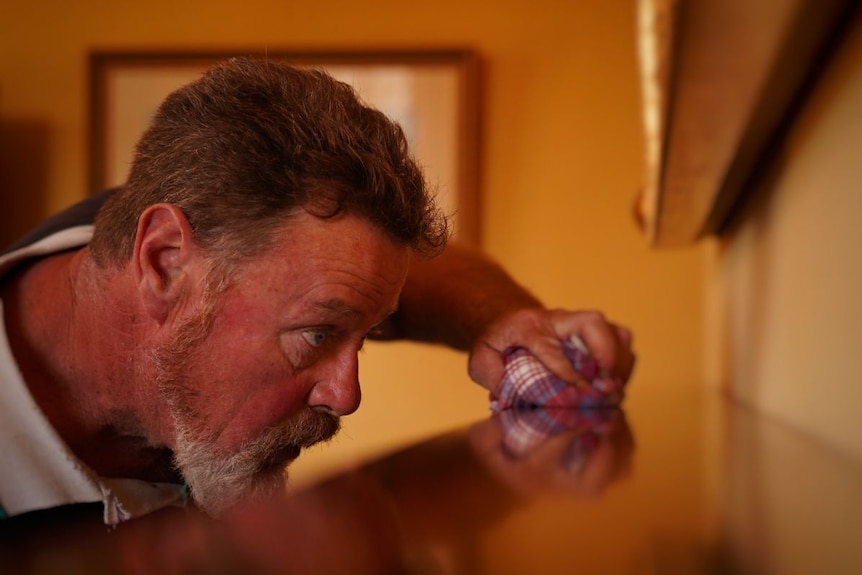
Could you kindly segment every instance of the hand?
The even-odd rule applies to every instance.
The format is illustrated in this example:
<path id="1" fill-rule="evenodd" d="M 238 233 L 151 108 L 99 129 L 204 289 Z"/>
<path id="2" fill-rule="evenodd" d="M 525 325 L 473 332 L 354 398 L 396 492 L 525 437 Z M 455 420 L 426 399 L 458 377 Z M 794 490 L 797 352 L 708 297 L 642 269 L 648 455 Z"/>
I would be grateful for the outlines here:
<path id="1" fill-rule="evenodd" d="M 631 332 L 626 328 L 609 322 L 600 312 L 586 311 L 549 310 L 535 308 L 520 310 L 506 314 L 491 324 L 470 348 L 469 373 L 471 378 L 497 396 L 504 369 L 502 354 L 504 350 L 513 346 L 525 347 L 548 368 L 563 380 L 574 385 L 590 385 L 574 369 L 562 350 L 561 341 L 577 336 L 585 343 L 592 356 L 599 364 L 599 375 L 604 378 L 618 378 L 624 382 L 630 377 L 634 363 Z"/>
<path id="2" fill-rule="evenodd" d="M 505 411 L 470 428 L 469 438 L 475 453 L 491 474 L 518 495 L 529 497 L 561 493 L 591 497 L 601 494 L 608 485 L 628 475 L 634 450 L 634 438 L 622 411 L 615 409 L 558 409 L 552 410 L 532 409 L 520 410 L 514 409 Z"/>

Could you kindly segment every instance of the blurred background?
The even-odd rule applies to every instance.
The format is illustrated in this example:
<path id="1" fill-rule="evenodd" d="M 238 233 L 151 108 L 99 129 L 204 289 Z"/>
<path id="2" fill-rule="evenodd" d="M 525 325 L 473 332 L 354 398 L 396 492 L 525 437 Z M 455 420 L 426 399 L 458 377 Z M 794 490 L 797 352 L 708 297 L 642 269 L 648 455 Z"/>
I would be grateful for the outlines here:
<path id="1" fill-rule="evenodd" d="M 398 1 L 189 0 L 4 0 L 0 9 L 0 235 L 4 246 L 48 215 L 86 197 L 88 191 L 88 58 L 92 51 L 193 51 L 468 49 L 480 59 L 480 245 L 550 307 L 603 310 L 610 319 L 631 326 L 639 359 L 626 404 L 635 408 L 670 390 L 717 388 L 840 449 L 862 457 L 862 430 L 854 411 L 862 401 L 857 327 L 862 320 L 859 233 L 854 217 L 862 211 L 858 157 L 862 135 L 862 33 L 855 25 L 789 136 L 785 157 L 739 225 L 722 236 L 672 248 L 654 248 L 635 220 L 635 206 L 644 182 L 645 153 L 637 47 L 636 0 L 574 1 L 552 0 L 440 0 L 421 4 Z M 397 343 L 368 345 L 362 356 L 363 405 L 331 445 L 313 450 L 295 465 L 294 476 L 298 482 L 434 433 L 477 420 L 488 414 L 487 395 L 466 376 L 466 356 L 439 347 Z"/>

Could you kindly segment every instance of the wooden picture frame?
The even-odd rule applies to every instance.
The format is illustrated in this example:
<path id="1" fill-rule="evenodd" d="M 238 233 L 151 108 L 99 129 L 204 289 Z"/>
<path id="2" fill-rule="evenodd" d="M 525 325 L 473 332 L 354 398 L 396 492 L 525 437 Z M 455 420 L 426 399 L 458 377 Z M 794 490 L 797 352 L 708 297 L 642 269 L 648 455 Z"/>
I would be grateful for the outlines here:
<path id="1" fill-rule="evenodd" d="M 464 243 L 479 245 L 479 143 L 478 58 L 469 50 L 380 51 L 272 51 L 260 52 L 232 50 L 205 52 L 166 51 L 152 52 L 96 52 L 90 55 L 89 148 L 89 190 L 94 193 L 123 183 L 137 142 L 159 104 L 171 91 L 193 80 L 217 62 L 236 56 L 264 57 L 305 67 L 322 68 L 337 78 L 352 84 L 364 99 L 400 123 L 444 210 L 452 215 L 455 238 Z"/>

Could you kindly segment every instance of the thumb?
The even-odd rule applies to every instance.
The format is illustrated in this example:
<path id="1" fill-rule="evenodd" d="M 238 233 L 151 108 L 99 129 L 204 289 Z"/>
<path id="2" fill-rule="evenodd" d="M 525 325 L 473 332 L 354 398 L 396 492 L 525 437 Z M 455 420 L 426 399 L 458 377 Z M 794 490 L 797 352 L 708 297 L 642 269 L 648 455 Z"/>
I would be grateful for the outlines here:
<path id="1" fill-rule="evenodd" d="M 468 365 L 468 373 L 472 380 L 490 391 L 493 395 L 497 397 L 504 371 L 504 366 L 501 352 L 484 342 L 480 342 L 471 352 Z"/>

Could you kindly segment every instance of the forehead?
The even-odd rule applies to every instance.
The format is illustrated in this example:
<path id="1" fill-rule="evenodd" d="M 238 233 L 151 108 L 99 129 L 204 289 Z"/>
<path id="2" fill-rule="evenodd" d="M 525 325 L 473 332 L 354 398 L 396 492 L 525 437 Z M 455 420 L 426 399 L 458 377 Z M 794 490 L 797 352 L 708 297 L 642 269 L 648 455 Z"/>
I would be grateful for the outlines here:
<path id="1" fill-rule="evenodd" d="M 358 258 L 360 263 L 380 255 L 406 255 L 411 251 L 409 247 L 395 240 L 378 226 L 366 218 L 348 213 L 342 213 L 332 217 L 321 218 L 303 210 L 299 210 L 292 213 L 277 230 L 276 239 L 270 251 L 276 257 L 292 251 L 298 251 L 310 256 L 320 256 L 336 259 L 349 253 L 352 258 Z"/>
<path id="2" fill-rule="evenodd" d="M 317 306 L 333 313 L 350 313 L 355 307 L 356 299 L 376 301 L 398 295 L 406 277 L 410 248 L 393 240 L 375 225 L 360 217 L 348 214 L 326 219 L 319 218 L 300 210 L 281 226 L 271 247 L 245 264 L 242 275 L 246 281 L 280 292 L 302 293 L 322 290 Z"/>

